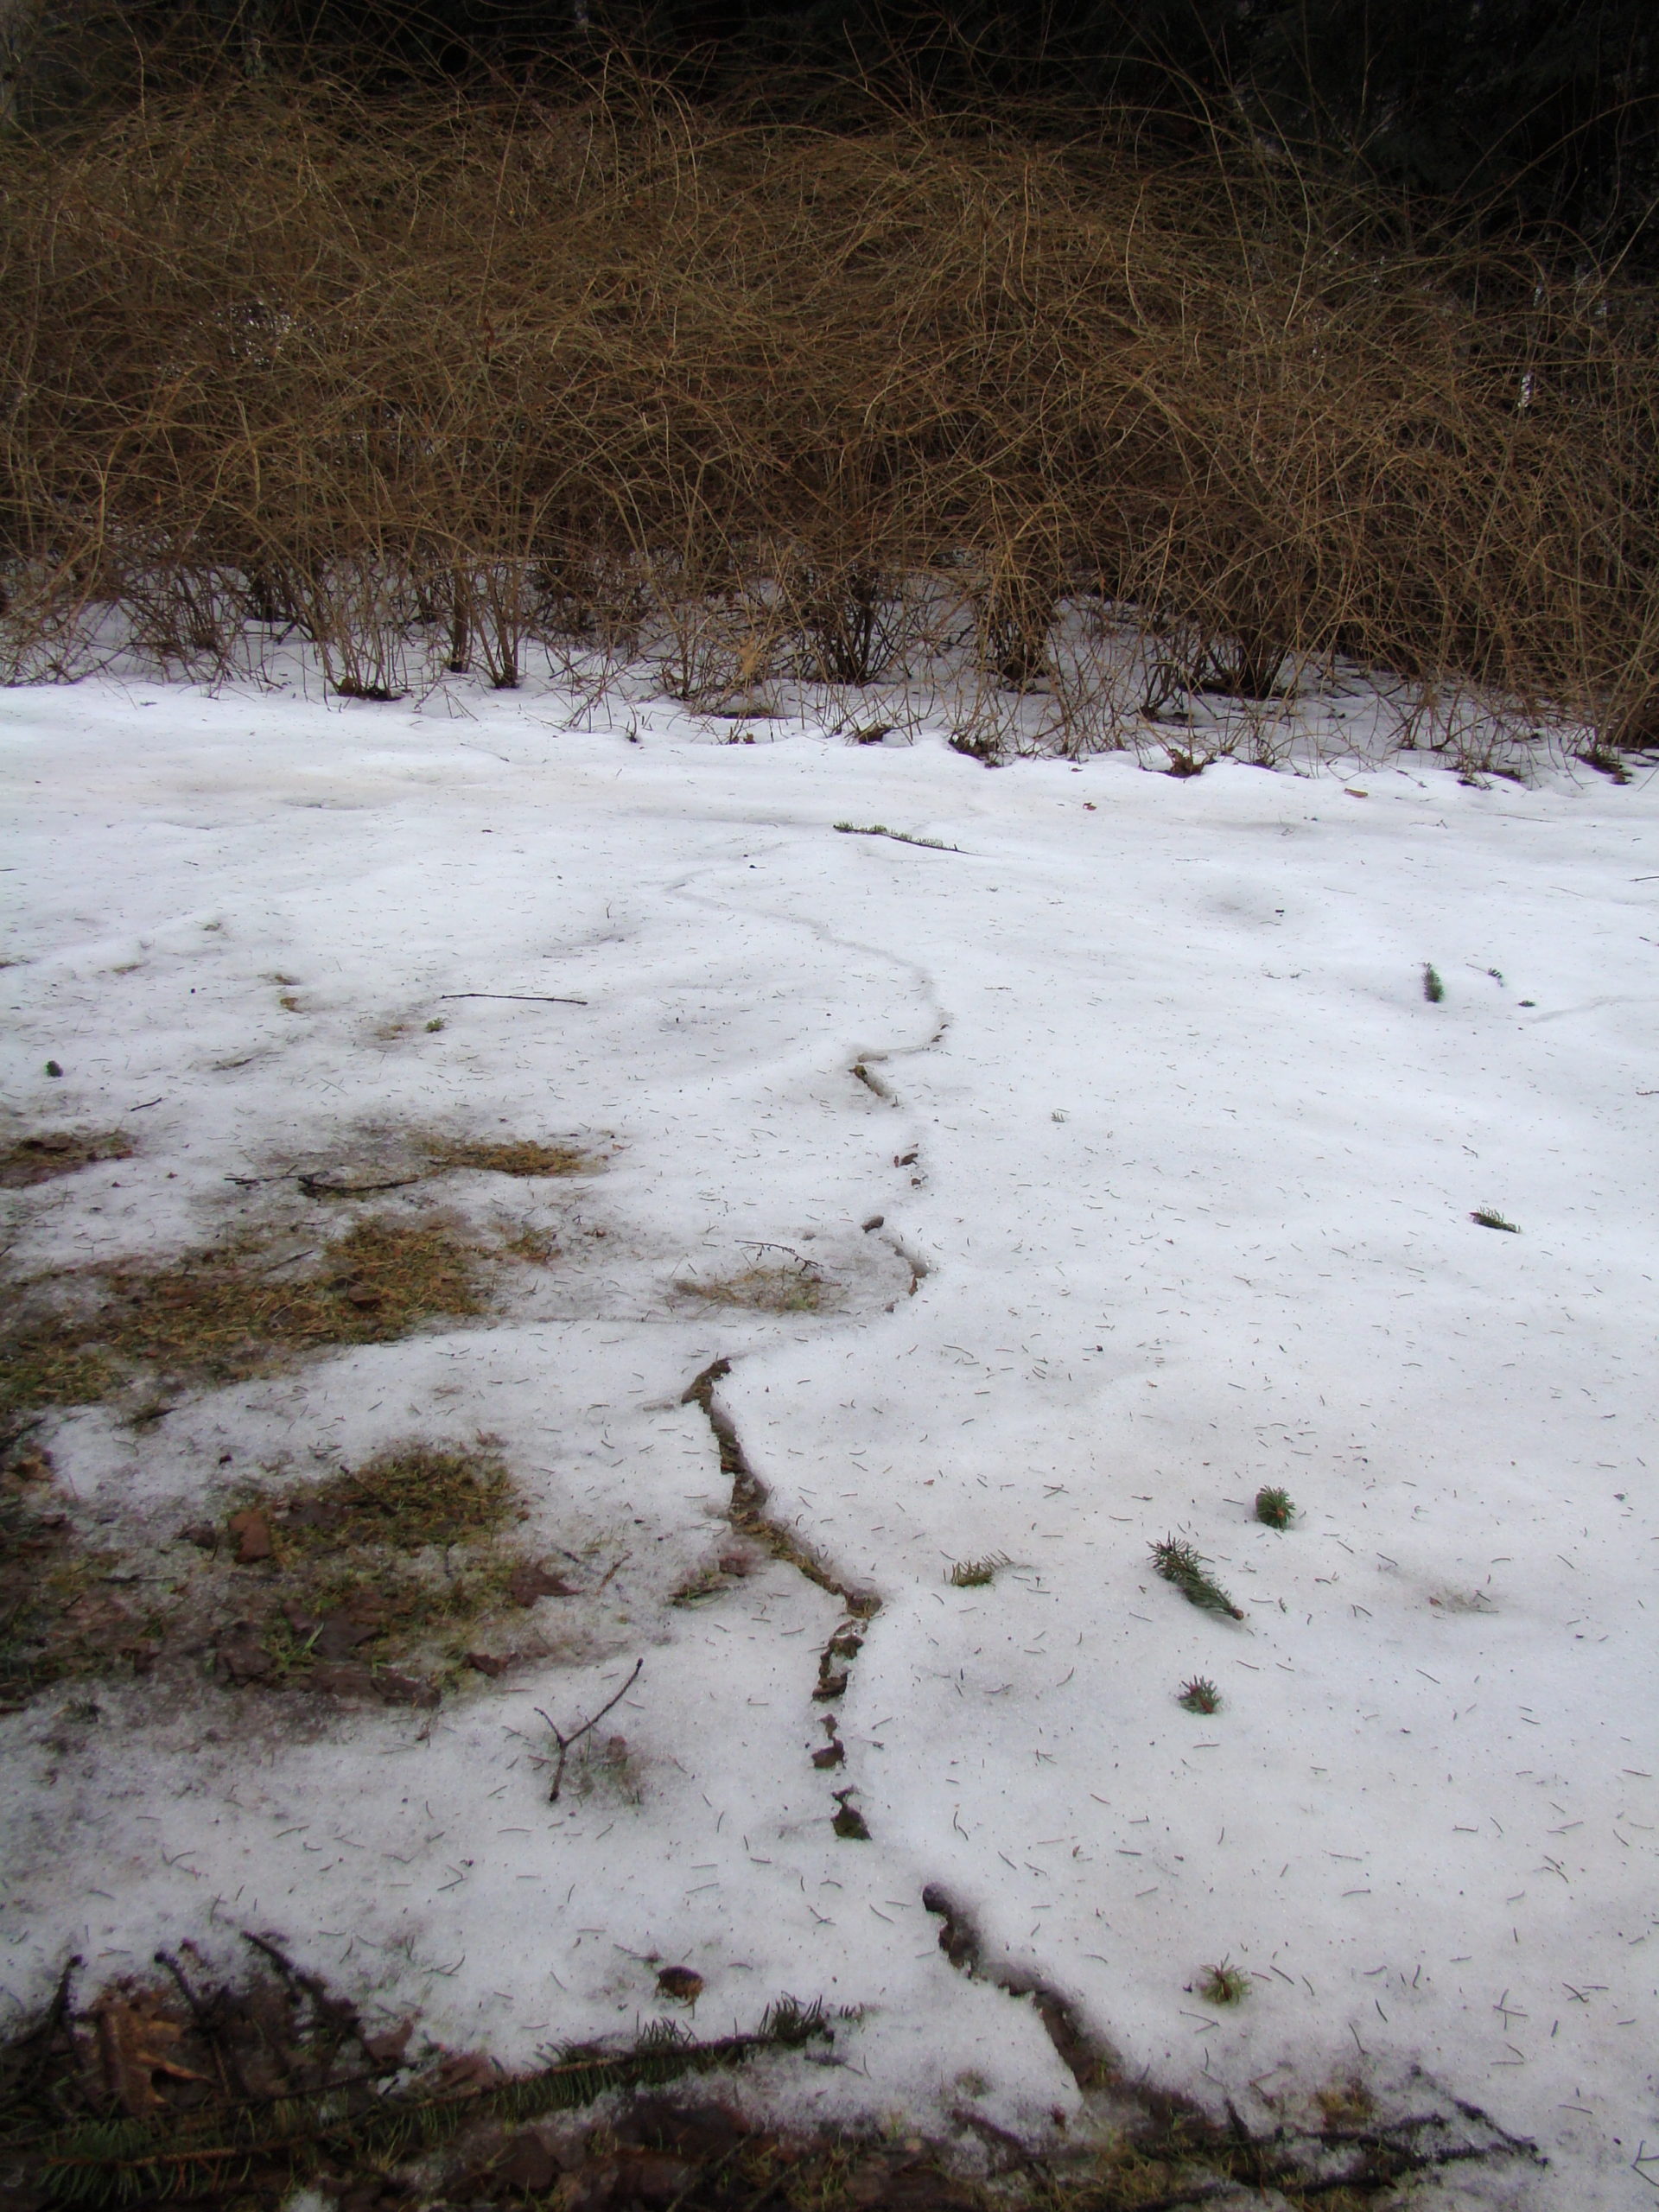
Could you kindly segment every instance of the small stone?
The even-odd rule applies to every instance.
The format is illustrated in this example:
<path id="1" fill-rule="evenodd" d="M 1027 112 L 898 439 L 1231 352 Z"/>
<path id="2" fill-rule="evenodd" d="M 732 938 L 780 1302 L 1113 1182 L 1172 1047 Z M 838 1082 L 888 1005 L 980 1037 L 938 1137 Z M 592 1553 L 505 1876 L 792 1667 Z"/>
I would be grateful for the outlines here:
<path id="1" fill-rule="evenodd" d="M 54 1059 L 49 1059 L 45 1063 L 44 1072 L 48 1078 L 60 1078 L 63 1074 L 63 1068 Z"/>

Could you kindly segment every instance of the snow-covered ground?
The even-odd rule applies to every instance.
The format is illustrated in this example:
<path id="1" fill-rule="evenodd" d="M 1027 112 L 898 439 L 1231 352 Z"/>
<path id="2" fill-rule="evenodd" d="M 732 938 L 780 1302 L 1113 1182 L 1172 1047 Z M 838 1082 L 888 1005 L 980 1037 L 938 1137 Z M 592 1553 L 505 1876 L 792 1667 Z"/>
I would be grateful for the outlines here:
<path id="1" fill-rule="evenodd" d="M 189 1521 L 256 1470 L 340 1464 L 397 1439 L 498 1436 L 549 1542 L 616 1569 L 550 1621 L 548 1657 L 425 1712 L 364 1711 L 255 1691 L 100 1688 L 101 1720 L 73 1725 L 65 1691 L 0 1721 L 7 1777 L 0 1982 L 33 2005 L 72 1949 L 114 1974 L 185 1936 L 229 1960 L 249 1927 L 436 2036 L 509 2059 L 658 2016 L 657 1963 L 701 1974 L 700 2031 L 751 2025 L 780 1992 L 855 2008 L 830 2065 L 780 2064 L 772 2088 L 798 2107 L 1049 2127 L 1080 2101 L 1033 2006 L 993 1975 L 1054 1988 L 1131 2070 L 1251 2116 L 1351 2075 L 1408 2101 L 1414 2065 L 1548 2156 L 1500 2201 L 1574 2212 L 1649 2202 L 1659 2181 L 1659 1823 L 1652 1400 L 1659 1086 L 1659 785 L 1617 790 L 1586 769 L 1475 789 L 1426 764 L 1305 777 L 1224 764 L 1179 782 L 1117 757 L 984 769 L 934 739 L 855 747 L 783 721 L 736 747 L 666 702 L 584 717 L 556 696 L 469 699 L 465 714 L 102 682 L 0 696 L 11 806 L 3 1064 L 13 1127 L 127 1128 L 140 1150 L 9 1200 L 14 1272 L 194 1249 L 252 1217 L 245 1178 L 373 1147 L 401 1127 L 585 1141 L 603 1170 L 552 1187 L 473 1176 L 447 1202 L 481 1224 L 539 1211 L 566 1255 L 496 1315 L 193 1398 L 139 1430 L 97 1408 L 53 1418 L 51 1450 L 78 1509 Z M 715 1434 L 687 1386 L 726 1357 L 715 1396 L 780 1523 L 875 1611 L 839 1702 L 812 1697 L 842 1605 L 778 1557 L 690 1607 L 666 1601 L 733 1541 Z M 547 1801 L 547 1713 L 573 1728 L 644 1658 L 619 1710 L 641 1798 Z M 833 1287 L 821 1313 L 721 1308 L 674 1287 L 759 1264 L 777 1244 Z M 1245 1618 L 1198 1612 L 1150 1571 L 1154 1540 L 1193 1542 Z M 928 1885 L 976 1923 L 984 1973 L 951 1967 Z M 1251 1978 L 1246 2002 L 1218 2007 L 1192 1986 L 1224 1959 Z M 1251 1517 L 1259 1485 L 1283 1484 L 1299 1510 L 1285 1534 Z M 1210 1718 L 1175 1701 L 1195 1675 L 1222 1693 Z M 834 830 L 843 820 L 941 841 L 946 850 Z M 836 1834 L 836 1790 L 865 1817 L 868 1841 Z M 1003 1560 L 988 1584 L 953 1586 L 953 1562 Z M 835 1713 L 847 1763 L 816 1769 Z"/>

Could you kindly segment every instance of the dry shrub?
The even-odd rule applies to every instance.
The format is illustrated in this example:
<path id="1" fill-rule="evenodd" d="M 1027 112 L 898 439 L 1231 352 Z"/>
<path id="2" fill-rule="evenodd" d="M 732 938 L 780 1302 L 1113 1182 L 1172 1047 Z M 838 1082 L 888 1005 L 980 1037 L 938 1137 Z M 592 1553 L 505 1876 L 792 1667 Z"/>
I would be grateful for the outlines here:
<path id="1" fill-rule="evenodd" d="M 750 700 L 762 683 L 922 679 L 944 644 L 970 645 L 981 692 L 963 710 L 979 750 L 1008 715 L 999 690 L 1046 688 L 1064 744 L 1109 743 L 1147 702 L 1205 688 L 1257 698 L 1334 654 L 1400 671 L 1422 702 L 1496 697 L 1512 712 L 1592 718 L 1614 741 L 1659 736 L 1653 315 L 1646 296 L 1498 248 L 1408 236 L 1398 210 L 1218 141 L 1178 162 L 943 120 L 880 115 L 837 133 L 685 108 L 638 81 L 531 105 L 387 100 L 269 80 L 145 105 L 55 145 L 0 145 L 0 386 L 6 393 L 0 524 L 5 671 L 16 681 L 76 673 L 118 632 L 160 664 L 208 675 L 256 662 L 272 638 L 299 632 L 345 695 L 384 699 L 451 668 L 516 683 L 532 650 L 585 671 L 653 653 L 667 689 L 705 706 Z"/>

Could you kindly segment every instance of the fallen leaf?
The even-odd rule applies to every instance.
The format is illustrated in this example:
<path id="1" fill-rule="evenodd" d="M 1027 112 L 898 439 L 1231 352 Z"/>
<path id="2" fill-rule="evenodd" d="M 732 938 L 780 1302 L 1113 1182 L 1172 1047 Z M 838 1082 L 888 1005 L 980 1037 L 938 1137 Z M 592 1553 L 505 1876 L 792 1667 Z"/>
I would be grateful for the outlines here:
<path id="1" fill-rule="evenodd" d="M 315 1694 L 343 1696 L 369 1696 L 376 1694 L 373 1670 L 364 1662 L 345 1662 L 318 1666 L 297 1677 L 298 1686 Z"/>
<path id="2" fill-rule="evenodd" d="M 273 1671 L 275 1661 L 264 1644 L 256 1624 L 245 1621 L 234 1624 L 219 1637 L 216 1656 L 219 1667 L 232 1683 L 239 1685 L 264 1678 Z"/>
<path id="3" fill-rule="evenodd" d="M 130 1626 L 130 1617 L 126 1609 L 113 1598 L 86 1591 L 64 1609 L 60 1620 L 80 1637 L 98 1637 Z"/>
<path id="4" fill-rule="evenodd" d="M 510 2138 L 494 2171 L 512 2188 L 538 2194 L 550 2189 L 559 2176 L 560 2165 L 550 2150 L 534 2131 L 526 2129 Z"/>
<path id="5" fill-rule="evenodd" d="M 435 1707 L 440 1702 L 440 1692 L 435 1685 L 391 1669 L 383 1669 L 373 1673 L 372 1688 L 384 1703 L 416 1707 Z"/>
<path id="6" fill-rule="evenodd" d="M 378 2064 L 391 2064 L 402 2062 L 411 2036 L 414 2024 L 412 2018 L 406 2018 L 395 2026 L 363 2037 L 363 2046 L 369 2057 Z"/>
<path id="7" fill-rule="evenodd" d="M 659 1970 L 656 1979 L 659 1993 L 672 2000 L 694 2005 L 704 1988 L 704 1978 L 694 1969 L 682 1966 L 669 1966 Z"/>
<path id="8" fill-rule="evenodd" d="M 539 1563 L 524 1562 L 513 1569 L 508 1582 L 508 1594 L 513 1603 L 524 1607 L 530 1606 L 543 1597 L 569 1597 L 579 1594 L 572 1586 Z"/>
<path id="9" fill-rule="evenodd" d="M 273 1546 L 269 1522 L 263 1511 L 257 1508 L 248 1508 L 231 1516 L 227 1528 L 235 1545 L 235 1556 L 238 1564 L 253 1564 L 270 1559 L 273 1554 Z"/>
<path id="10" fill-rule="evenodd" d="M 156 2109 L 160 2103 L 153 2079 L 157 2073 L 182 2081 L 201 2081 L 209 2078 L 177 2063 L 170 2054 L 184 2032 L 181 2024 L 166 2016 L 161 1993 L 142 1989 L 128 1994 L 108 1993 L 96 2009 L 98 2050 L 106 2088 L 130 2116 L 142 2116 Z"/>
<path id="11" fill-rule="evenodd" d="M 350 1608 L 328 1616 L 321 1622 L 310 1647 L 317 1657 L 327 1662 L 349 1660 L 360 1645 L 372 1639 L 379 1631 L 379 1623 L 363 1617 Z"/>

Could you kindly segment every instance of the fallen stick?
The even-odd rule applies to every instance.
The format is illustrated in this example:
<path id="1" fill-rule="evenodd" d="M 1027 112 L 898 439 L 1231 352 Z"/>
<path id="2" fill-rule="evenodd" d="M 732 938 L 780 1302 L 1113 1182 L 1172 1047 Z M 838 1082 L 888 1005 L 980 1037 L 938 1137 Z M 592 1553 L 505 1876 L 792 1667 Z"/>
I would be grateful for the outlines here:
<path id="1" fill-rule="evenodd" d="M 439 995 L 440 1001 L 465 999 L 505 1001 L 519 1002 L 567 1004 L 585 1007 L 589 1003 L 582 999 L 540 995 L 500 994 L 480 992 L 467 992 Z"/>
<path id="2" fill-rule="evenodd" d="M 566 1737 L 542 1708 L 535 1708 L 546 1723 L 558 1745 L 558 1756 L 548 1802 L 557 1802 L 569 1749 L 596 1726 L 625 1696 L 643 1669 L 642 1657 L 636 1661 L 632 1670 L 620 1688 L 596 1713 Z"/>

